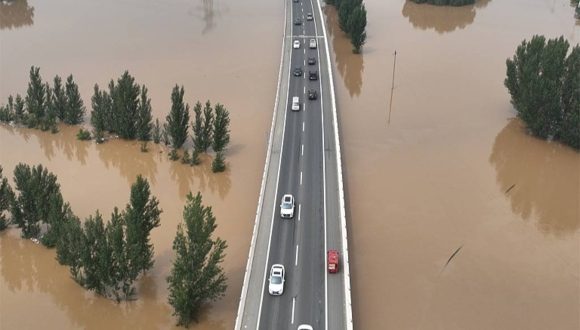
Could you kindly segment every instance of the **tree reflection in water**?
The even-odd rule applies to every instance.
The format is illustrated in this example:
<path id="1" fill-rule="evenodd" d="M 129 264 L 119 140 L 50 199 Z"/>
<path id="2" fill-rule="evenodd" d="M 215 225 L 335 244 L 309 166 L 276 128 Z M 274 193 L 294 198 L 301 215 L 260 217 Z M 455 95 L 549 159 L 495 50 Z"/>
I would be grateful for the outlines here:
<path id="1" fill-rule="evenodd" d="M 364 69 L 363 59 L 364 47 L 361 54 L 353 54 L 350 39 L 340 30 L 337 12 L 334 6 L 325 6 L 323 10 L 326 17 L 326 23 L 328 35 L 332 37 L 332 47 L 334 51 L 337 68 L 351 97 L 360 95 L 363 83 L 362 76 Z"/>
<path id="2" fill-rule="evenodd" d="M 33 25 L 34 11 L 34 7 L 30 7 L 27 0 L 0 0 L 0 29 L 16 29 L 21 27 Z"/>
<path id="3" fill-rule="evenodd" d="M 475 4 L 458 7 L 446 6 L 438 6 L 427 4 L 418 4 L 411 1 L 406 1 L 403 7 L 402 12 L 403 16 L 408 18 L 412 25 L 423 30 L 433 29 L 440 34 L 451 32 L 457 29 L 463 29 L 473 23 L 477 9 L 485 8 L 491 0 L 478 0 Z"/>
<path id="4" fill-rule="evenodd" d="M 489 159 L 490 163 L 494 165 L 496 170 L 497 180 L 501 190 L 510 201 L 512 211 L 520 216 L 525 220 L 535 219 L 540 230 L 547 234 L 561 235 L 577 231 L 580 225 L 580 154 L 572 149 L 558 143 L 552 143 L 537 139 L 525 133 L 525 129 L 519 119 L 512 119 L 496 137 L 492 152 Z"/>

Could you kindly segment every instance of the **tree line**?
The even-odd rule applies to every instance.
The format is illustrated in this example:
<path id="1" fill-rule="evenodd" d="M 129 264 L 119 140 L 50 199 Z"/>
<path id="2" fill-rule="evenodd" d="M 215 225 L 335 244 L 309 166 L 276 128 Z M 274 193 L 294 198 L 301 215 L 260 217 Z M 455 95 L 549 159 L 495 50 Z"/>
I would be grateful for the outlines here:
<path id="1" fill-rule="evenodd" d="M 359 54 L 366 40 L 366 30 L 367 20 L 366 16 L 367 12 L 362 0 L 326 0 L 326 3 L 335 6 L 338 11 L 339 25 L 342 31 L 346 33 L 350 38 L 353 49 L 353 53 Z"/>
<path id="2" fill-rule="evenodd" d="M 177 85 L 173 88 L 171 95 L 172 108 L 162 124 L 157 118 L 153 123 L 151 100 L 148 95 L 147 87 L 136 82 L 127 70 L 116 81 L 111 79 L 107 89 L 102 89 L 96 83 L 91 100 L 91 116 L 92 132 L 81 128 L 76 137 L 81 140 L 89 140 L 93 138 L 99 143 L 105 142 L 107 135 L 116 135 L 123 139 L 143 141 L 142 151 L 147 151 L 147 142 L 152 140 L 157 144 L 161 142 L 172 147 L 169 157 L 174 160 L 180 159 L 178 152 L 189 138 L 189 129 L 191 125 L 193 147 L 190 154 L 188 150 L 183 151 L 182 162 L 192 165 L 200 164 L 199 153 L 207 153 L 210 147 L 216 154 L 211 166 L 214 172 L 221 172 L 225 170 L 224 152 L 230 141 L 230 126 L 229 112 L 220 102 L 212 106 L 209 100 L 203 105 L 198 101 L 194 107 L 194 121 L 190 123 L 190 107 L 184 100 L 184 88 Z M 32 66 L 30 72 L 30 77 L 26 97 L 9 95 L 7 104 L 0 106 L 0 122 L 10 123 L 57 132 L 59 122 L 71 125 L 83 123 L 86 110 L 77 85 L 70 74 L 65 83 L 58 75 L 53 80 L 53 85 L 42 81 L 39 68 Z"/>
<path id="3" fill-rule="evenodd" d="M 544 36 L 534 35 L 530 41 L 524 40 L 517 48 L 514 56 L 506 61 L 506 78 L 504 82 L 511 96 L 511 102 L 518 114 L 532 134 L 541 138 L 560 141 L 576 149 L 580 149 L 580 45 L 575 45 L 569 53 L 570 44 L 562 37 L 547 40 Z"/>
<path id="4" fill-rule="evenodd" d="M 475 4 L 475 0 L 410 0 L 414 2 L 419 4 L 423 3 L 426 3 L 434 5 L 445 6 L 462 6 L 471 4 Z"/>
<path id="5" fill-rule="evenodd" d="M 22 124 L 30 128 L 39 128 L 45 131 L 50 130 L 54 133 L 58 132 L 57 123 L 59 121 L 71 125 L 82 123 L 85 112 L 85 108 L 77 86 L 71 73 L 64 83 L 58 75 L 54 77 L 52 87 L 49 82 L 43 82 L 39 68 L 34 66 L 30 68 L 28 88 L 24 98 L 19 93 L 15 97 L 10 94 L 7 104 L 0 106 L 0 121 L 7 123 L 14 122 L 17 124 Z"/>
<path id="6" fill-rule="evenodd" d="M 20 228 L 22 237 L 41 243 L 47 247 L 56 247 L 56 258 L 60 264 L 68 266 L 72 278 L 83 287 L 105 297 L 119 301 L 133 298 L 135 293 L 135 283 L 140 276 L 152 268 L 154 252 L 150 239 L 150 231 L 159 226 L 161 210 L 157 198 L 151 195 L 149 182 L 139 175 L 131 188 L 129 202 L 122 211 L 115 207 L 107 222 L 98 210 L 82 222 L 72 211 L 68 203 L 64 202 L 56 176 L 41 165 L 32 166 L 20 163 L 15 167 L 14 174 L 15 190 L 11 188 L 0 167 L 0 230 L 5 229 L 10 223 Z M 213 233 L 217 227 L 211 208 L 202 205 L 202 195 L 198 192 L 195 196 L 188 194 L 183 213 L 183 223 L 178 226 L 173 246 L 176 255 L 167 281 L 170 294 L 168 299 L 178 324 L 186 326 L 196 318 L 203 304 L 223 296 L 227 287 L 225 274 L 221 264 L 225 256 L 226 242 L 218 238 L 213 238 Z"/>

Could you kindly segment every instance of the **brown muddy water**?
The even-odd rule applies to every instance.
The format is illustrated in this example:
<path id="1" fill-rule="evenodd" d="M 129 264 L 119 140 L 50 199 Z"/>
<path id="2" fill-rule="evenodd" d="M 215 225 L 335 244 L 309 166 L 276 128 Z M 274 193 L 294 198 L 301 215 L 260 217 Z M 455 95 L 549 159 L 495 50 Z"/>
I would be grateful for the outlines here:
<path id="1" fill-rule="evenodd" d="M 539 33 L 551 37 L 562 35 L 576 45 L 580 37 L 580 29 L 567 0 L 543 1 L 480 1 L 473 7 L 441 8 L 398 1 L 367 0 L 368 38 L 362 57 L 351 55 L 349 43 L 336 27 L 336 13 L 325 10 L 331 35 L 346 177 L 355 327 L 359 329 L 574 329 L 580 328 L 580 211 L 580 155 L 568 148 L 530 138 L 516 119 L 503 83 L 506 59 L 523 39 Z M 54 252 L 20 239 L 16 230 L 0 234 L 0 328 L 169 328 L 173 326 L 165 281 L 172 257 L 171 244 L 187 191 L 203 191 L 205 202 L 213 206 L 218 220 L 218 234 L 230 244 L 225 264 L 230 286 L 225 298 L 210 306 L 195 329 L 232 329 L 256 207 L 277 75 L 284 4 L 280 1 L 137 1 L 27 1 L 34 14 L 0 25 L 0 101 L 12 93 L 25 93 L 29 66 L 40 65 L 44 80 L 73 73 L 87 103 L 94 83 L 103 85 L 126 69 L 150 89 L 155 116 L 164 117 L 169 107 L 169 92 L 175 83 L 184 84 L 189 102 L 207 98 L 224 103 L 232 115 L 232 145 L 228 153 L 229 171 L 216 177 L 205 166 L 193 168 L 167 161 L 162 148 L 153 147 L 149 153 L 141 153 L 136 143 L 115 141 L 102 145 L 75 141 L 73 128 L 56 135 L 22 129 L 0 128 L 0 161 L 9 175 L 17 162 L 42 163 L 58 175 L 64 196 L 81 217 L 100 209 L 103 213 L 126 203 L 133 178 L 140 173 L 147 177 L 164 210 L 161 227 L 152 232 L 157 261 L 152 272 L 142 280 L 138 301 L 119 305 L 85 292 L 69 279 L 67 271 L 54 260 Z M 392 99 L 393 54 L 396 49 L 397 57 Z"/>
<path id="2" fill-rule="evenodd" d="M 580 42 L 580 28 L 568 0 L 544 1 L 540 0 L 478 1 L 475 5 L 458 8 L 441 8 L 402 1 L 366 0 L 368 38 L 362 56 L 351 55 L 349 42 L 336 27 L 336 13 L 327 7 L 327 19 L 332 35 L 330 42 L 334 50 L 335 75 L 346 177 L 355 327 L 359 329 L 580 329 L 580 154 L 556 143 L 548 143 L 528 136 L 515 115 L 504 86 L 505 62 L 522 40 L 536 34 L 554 37 L 562 35 L 575 45 Z M 392 81 L 395 50 L 397 52 L 394 87 Z"/>
<path id="3" fill-rule="evenodd" d="M 185 86 L 185 98 L 192 105 L 196 100 L 218 102 L 229 108 L 231 120 L 231 144 L 226 156 L 228 171 L 218 175 L 211 173 L 209 158 L 201 166 L 191 167 L 168 161 L 164 148 L 152 145 L 149 153 L 141 153 L 137 142 L 111 141 L 101 145 L 77 141 L 75 136 L 77 128 L 64 128 L 56 135 L 37 131 L 0 126 L 0 163 L 9 179 L 17 162 L 42 163 L 58 176 L 64 198 L 70 202 L 75 213 L 84 218 L 98 209 L 108 215 L 114 206 L 124 207 L 128 200 L 130 186 L 138 174 L 144 175 L 150 182 L 163 210 L 160 227 L 151 232 L 155 251 L 155 267 L 140 283 L 137 301 L 118 304 L 88 293 L 69 278 L 68 270 L 57 263 L 53 251 L 20 239 L 16 229 L 0 234 L 0 329 L 70 329 L 74 328 L 105 329 L 154 329 L 175 327 L 167 301 L 167 278 L 173 256 L 171 246 L 182 212 L 187 192 L 201 191 L 206 205 L 213 206 L 218 226 L 216 234 L 226 240 L 229 246 L 224 264 L 229 286 L 225 297 L 208 307 L 194 329 L 231 329 L 234 325 L 257 203 L 277 82 L 284 9 L 280 3 L 262 0 L 238 1 L 225 0 L 113 1 L 28 1 L 19 4 L 24 10 L 8 12 L 0 5 L 0 99 L 3 104 L 10 94 L 25 94 L 30 66 L 39 66 L 44 80 L 51 80 L 57 74 L 64 76 L 73 73 L 88 107 L 94 82 L 103 86 L 127 69 L 141 83 L 149 88 L 155 118 L 164 118 L 169 111 L 171 89 L 176 83 Z"/>

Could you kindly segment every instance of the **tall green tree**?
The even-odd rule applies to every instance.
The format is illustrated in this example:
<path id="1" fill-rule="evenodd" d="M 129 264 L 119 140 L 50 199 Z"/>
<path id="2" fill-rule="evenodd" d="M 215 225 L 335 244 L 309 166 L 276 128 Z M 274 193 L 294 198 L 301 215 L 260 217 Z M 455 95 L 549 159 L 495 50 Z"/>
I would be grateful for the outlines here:
<path id="1" fill-rule="evenodd" d="M 65 90 L 62 84 L 62 79 L 58 75 L 54 77 L 53 86 L 53 105 L 58 118 L 62 122 L 66 121 L 65 120 L 67 108 L 67 99 L 66 95 Z"/>
<path id="2" fill-rule="evenodd" d="M 52 224 L 48 224 L 49 214 L 54 211 L 51 208 L 58 204 L 50 203 L 53 198 L 61 197 L 60 186 L 57 182 L 57 177 L 41 165 L 34 167 L 21 163 L 15 167 L 14 174 L 15 189 L 18 192 L 12 202 L 11 210 L 13 221 L 18 227 L 22 229 L 22 236 L 26 238 L 39 238 L 41 231 L 40 224 L 45 223 L 48 227 L 48 232 L 50 232 Z"/>
<path id="3" fill-rule="evenodd" d="M 94 89 L 94 93 L 91 99 L 91 104 L 92 108 L 91 115 L 91 123 L 93 127 L 94 131 L 95 138 L 102 137 L 104 131 L 108 130 L 109 128 L 107 124 L 108 120 L 107 116 L 111 114 L 107 108 L 108 105 L 106 99 L 108 96 L 106 92 L 100 90 L 98 85 L 95 83 Z"/>
<path id="4" fill-rule="evenodd" d="M 152 130 L 153 126 L 152 121 L 152 112 L 151 99 L 147 96 L 148 89 L 144 86 L 141 87 L 140 101 L 138 106 L 137 121 L 136 125 L 137 133 L 137 138 L 141 141 L 147 141 L 151 140 Z"/>
<path id="5" fill-rule="evenodd" d="M 184 223 L 178 225 L 177 233 L 173 243 L 173 248 L 175 256 L 170 274 L 167 280 L 169 287 L 169 303 L 174 309 L 173 315 L 177 317 L 177 325 L 187 326 L 198 317 L 200 308 L 204 303 L 215 300 L 224 295 L 227 286 L 225 273 L 221 265 L 225 256 L 226 242 L 219 238 L 213 239 L 213 233 L 217 227 L 211 207 L 202 206 L 202 197 L 199 191 L 195 197 L 189 192 L 183 214 Z"/>
<path id="6" fill-rule="evenodd" d="M 194 149 L 198 151 L 203 150 L 206 143 L 204 139 L 205 138 L 204 133 L 204 120 L 202 110 L 202 104 L 198 101 L 195 105 L 193 109 L 194 113 L 194 120 L 191 125 L 193 131 L 192 140 L 194 145 Z"/>
<path id="7" fill-rule="evenodd" d="M 364 5 L 360 4 L 354 8 L 350 15 L 348 19 L 348 24 L 350 33 L 350 37 L 353 48 L 353 52 L 359 54 L 366 40 L 366 26 L 367 22 L 366 15 L 366 10 Z"/>
<path id="8" fill-rule="evenodd" d="M 137 121 L 140 90 L 140 86 L 136 83 L 134 78 L 126 70 L 123 75 L 118 80 L 116 85 L 111 80 L 110 87 L 110 93 L 112 100 L 112 107 L 113 111 L 112 120 L 114 127 L 114 131 L 123 139 L 136 139 L 136 132 L 135 125 Z"/>
<path id="9" fill-rule="evenodd" d="M 82 265 L 81 260 L 82 253 L 84 248 L 83 244 L 84 240 L 84 233 L 79 219 L 76 216 L 72 215 L 63 222 L 60 231 L 60 236 L 56 243 L 56 253 L 57 259 L 60 264 L 69 266 L 71 275 L 75 281 L 81 283 L 81 269 Z"/>
<path id="10" fill-rule="evenodd" d="M 129 267 L 129 272 L 132 274 L 133 278 L 137 278 L 138 274 L 149 270 L 153 265 L 153 258 L 154 250 L 150 240 L 150 231 L 160 225 L 160 215 L 162 211 L 159 207 L 159 203 L 155 196 L 151 196 L 149 182 L 140 175 L 139 175 L 131 188 L 131 192 L 130 203 L 126 206 L 125 215 L 127 242 L 127 255 Z"/>
<path id="11" fill-rule="evenodd" d="M 504 82 L 511 96 L 511 101 L 519 116 L 526 124 L 531 133 L 542 138 L 562 139 L 570 130 L 563 131 L 563 127 L 574 121 L 575 116 L 578 112 L 578 94 L 577 90 L 578 82 L 578 54 L 573 52 L 567 60 L 566 56 L 569 46 L 568 42 L 562 37 L 546 41 L 545 37 L 536 35 L 529 41 L 524 40 L 517 49 L 514 57 L 506 61 L 507 71 L 507 76 Z"/>
<path id="12" fill-rule="evenodd" d="M 153 127 L 153 131 L 152 135 L 154 143 L 159 144 L 161 140 L 161 134 L 162 136 L 161 129 L 159 119 L 157 119 L 155 120 L 155 124 Z"/>
<path id="13" fill-rule="evenodd" d="M 562 87 L 562 112 L 562 125 L 560 129 L 560 139 L 565 143 L 577 149 L 580 149 L 580 46 L 576 45 L 572 50 L 566 60 L 564 77 Z"/>
<path id="14" fill-rule="evenodd" d="M 55 134 L 57 130 L 56 127 L 57 118 L 58 118 L 57 110 L 55 106 L 55 101 L 52 88 L 51 88 L 49 82 L 45 83 L 46 97 L 46 109 L 45 116 L 42 120 L 41 125 L 41 129 L 45 131 L 51 129 Z"/>
<path id="15" fill-rule="evenodd" d="M 9 211 L 12 201 L 14 197 L 13 192 L 8 182 L 7 178 L 3 177 L 3 169 L 0 164 L 0 231 L 5 229 L 8 224 L 8 220 L 5 213 L 7 211 Z"/>
<path id="16" fill-rule="evenodd" d="M 203 112 L 203 121 L 204 119 L 203 128 L 203 143 L 201 151 L 206 152 L 211 145 L 213 138 L 213 124 L 214 118 L 213 109 L 209 100 L 207 100 Z"/>
<path id="17" fill-rule="evenodd" d="M 72 75 L 69 75 L 66 82 L 65 87 L 65 91 L 67 103 L 64 122 L 67 124 L 74 125 L 82 123 L 85 112 L 84 104 L 78 89 L 78 85 L 75 83 Z"/>
<path id="18" fill-rule="evenodd" d="M 27 94 L 25 100 L 26 108 L 29 115 L 33 117 L 34 124 L 36 124 L 38 120 L 42 119 L 44 117 L 46 105 L 46 91 L 39 72 L 39 68 L 32 66 L 30 70 L 29 78 L 30 80 L 28 84 Z"/>
<path id="19" fill-rule="evenodd" d="M 22 95 L 18 94 L 17 95 L 15 99 L 14 107 L 15 117 L 18 122 L 22 122 L 25 118 L 25 100 L 20 96 Z"/>
<path id="20" fill-rule="evenodd" d="M 183 86 L 180 88 L 176 85 L 173 89 L 171 96 L 172 104 L 170 112 L 167 116 L 166 119 L 168 126 L 168 132 L 171 139 L 171 143 L 174 149 L 180 148 L 185 142 L 187 138 L 187 133 L 189 125 L 189 106 L 183 102 L 184 90 Z"/>
<path id="21" fill-rule="evenodd" d="M 229 143 L 230 139 L 230 132 L 229 128 L 230 120 L 228 110 L 224 106 L 219 103 L 215 104 L 215 117 L 213 131 L 213 140 L 212 147 L 214 151 L 219 152 L 223 151 Z"/>

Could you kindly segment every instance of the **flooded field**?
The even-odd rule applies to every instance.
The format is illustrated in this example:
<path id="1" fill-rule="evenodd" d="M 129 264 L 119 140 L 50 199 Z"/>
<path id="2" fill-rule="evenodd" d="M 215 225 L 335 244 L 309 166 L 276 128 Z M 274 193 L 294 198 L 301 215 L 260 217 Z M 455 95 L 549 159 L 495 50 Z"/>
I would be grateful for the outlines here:
<path id="1" fill-rule="evenodd" d="M 357 329 L 578 329 L 580 325 L 580 153 L 555 143 L 548 143 L 529 137 L 515 115 L 504 86 L 506 58 L 511 57 L 519 43 L 535 34 L 553 37 L 562 35 L 575 45 L 580 42 L 580 27 L 567 0 L 555 1 L 479 1 L 473 6 L 458 8 L 441 8 L 402 1 L 366 0 L 368 14 L 367 41 L 362 56 L 351 55 L 349 43 L 336 26 L 336 12 L 330 8 L 326 9 L 336 68 L 336 83 L 347 185 L 355 324 Z M 393 85 L 394 51 L 397 55 Z"/>
<path id="2" fill-rule="evenodd" d="M 563 35 L 574 45 L 580 41 L 580 27 L 567 0 L 479 0 L 473 7 L 441 8 L 398 1 L 367 0 L 368 38 L 362 56 L 351 55 L 349 43 L 336 26 L 336 13 L 330 8 L 325 9 L 331 40 L 345 165 L 355 325 L 357 329 L 576 329 L 580 328 L 580 153 L 555 143 L 547 143 L 526 135 L 512 108 L 504 85 L 505 61 L 523 39 L 539 33 L 551 37 Z M 75 128 L 64 128 L 57 136 L 33 130 L 0 127 L 0 163 L 9 178 L 16 163 L 43 164 L 58 176 L 64 198 L 82 218 L 98 209 L 105 214 L 128 201 L 129 187 L 138 173 L 148 178 L 163 210 L 161 226 L 151 232 L 155 250 L 155 267 L 141 282 L 138 301 L 120 304 L 89 294 L 69 278 L 67 269 L 57 264 L 53 251 L 20 239 L 15 229 L 0 234 L 0 329 L 61 328 L 173 328 L 165 281 L 172 259 L 171 245 L 187 192 L 201 190 L 206 204 L 213 206 L 218 222 L 217 234 L 229 242 L 225 267 L 230 282 L 226 297 L 209 307 L 194 329 L 229 329 L 233 327 L 254 218 L 277 79 L 284 7 L 282 1 L 174 0 L 162 2 L 129 0 L 117 1 L 28 0 L 9 12 L 0 8 L 0 103 L 13 93 L 25 94 L 30 66 L 39 66 L 44 80 L 73 73 L 88 107 L 94 82 L 102 86 L 128 69 L 140 84 L 148 85 L 155 117 L 163 118 L 169 110 L 170 89 L 176 84 L 184 85 L 188 103 L 207 99 L 224 104 L 232 113 L 232 144 L 226 156 L 230 170 L 220 175 L 211 174 L 207 158 L 202 166 L 193 168 L 167 160 L 165 149 L 153 145 L 149 153 L 141 153 L 136 142 L 112 141 L 102 145 L 75 140 Z M 393 82 L 394 51 L 397 55 Z"/>
<path id="3" fill-rule="evenodd" d="M 69 278 L 68 269 L 57 264 L 55 252 L 21 239 L 16 230 L 0 233 L 0 329 L 66 329 L 77 328 L 100 329 L 149 329 L 172 328 L 175 322 L 168 304 L 166 278 L 169 273 L 173 256 L 171 246 L 188 192 L 202 191 L 205 204 L 213 206 L 218 225 L 217 234 L 229 243 L 224 265 L 229 286 L 225 297 L 208 308 L 194 329 L 232 329 L 234 324 L 256 209 L 277 82 L 284 9 L 279 3 L 261 0 L 239 2 L 219 0 L 121 1 L 28 1 L 18 3 L 22 10 L 5 11 L 6 7 L 0 7 L 0 101 L 4 104 L 9 94 L 26 94 L 29 66 L 39 66 L 44 80 L 51 81 L 55 75 L 74 75 L 88 110 L 94 82 L 104 87 L 111 78 L 118 78 L 127 68 L 140 84 L 149 87 L 154 116 L 163 119 L 169 111 L 171 88 L 176 84 L 185 86 L 185 99 L 192 105 L 198 100 L 223 103 L 231 113 L 231 143 L 225 159 L 229 166 L 225 174 L 211 174 L 210 159 L 205 159 L 201 166 L 191 167 L 167 160 L 166 149 L 151 144 L 149 153 L 141 153 L 137 142 L 113 141 L 100 145 L 75 140 L 76 128 L 65 128 L 58 134 L 0 126 L 0 162 L 11 181 L 13 169 L 18 162 L 33 164 L 42 163 L 58 176 L 64 199 L 70 202 L 75 213 L 84 218 L 98 209 L 108 215 L 115 206 L 123 207 L 128 202 L 130 186 L 140 173 L 149 180 L 162 209 L 161 226 L 151 231 L 155 252 L 155 265 L 150 274 L 141 280 L 137 301 L 119 304 L 88 293 Z M 259 41 L 264 52 L 258 52 L 249 40 Z"/>

